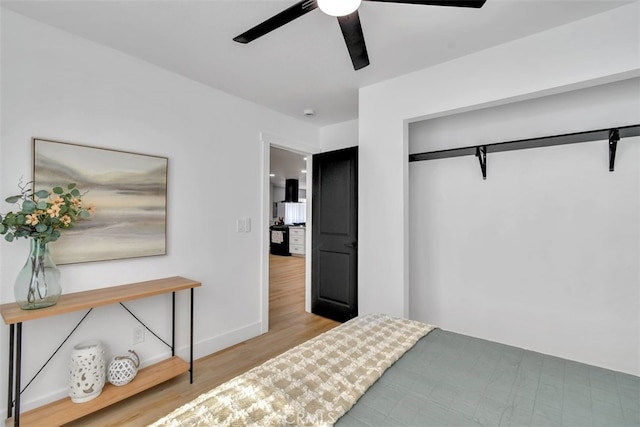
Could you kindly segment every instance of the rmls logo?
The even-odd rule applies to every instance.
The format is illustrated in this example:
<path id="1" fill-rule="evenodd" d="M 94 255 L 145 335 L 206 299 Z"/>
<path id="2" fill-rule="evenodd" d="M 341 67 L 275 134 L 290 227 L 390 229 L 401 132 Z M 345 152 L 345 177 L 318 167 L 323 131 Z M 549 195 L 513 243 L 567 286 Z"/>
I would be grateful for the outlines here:
<path id="1" fill-rule="evenodd" d="M 331 412 L 326 413 L 322 410 L 318 410 L 314 413 L 302 412 L 287 415 L 285 421 L 286 425 L 305 426 L 305 425 L 312 426 L 326 425 L 329 426 L 335 424 L 338 418 L 335 413 Z"/>

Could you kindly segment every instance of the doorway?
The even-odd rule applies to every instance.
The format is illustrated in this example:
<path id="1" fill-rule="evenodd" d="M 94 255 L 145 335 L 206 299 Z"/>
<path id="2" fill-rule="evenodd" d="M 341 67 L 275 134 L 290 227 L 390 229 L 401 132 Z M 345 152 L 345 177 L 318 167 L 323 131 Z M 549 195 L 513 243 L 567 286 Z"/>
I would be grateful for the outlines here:
<path id="1" fill-rule="evenodd" d="M 290 317 L 305 311 L 305 286 L 307 229 L 306 224 L 307 177 L 306 164 L 309 155 L 277 147 L 270 146 L 270 203 L 271 209 L 269 233 L 269 299 L 270 327 L 276 327 Z"/>
<path id="2" fill-rule="evenodd" d="M 320 151 L 317 148 L 263 133 L 261 137 L 263 148 L 263 211 L 261 233 L 262 246 L 261 327 L 263 333 L 269 331 L 269 312 L 270 304 L 286 304 L 284 310 L 294 310 L 305 312 L 310 312 L 311 265 L 310 256 L 311 204 L 311 163 L 312 155 Z M 286 179 L 294 179 L 298 181 L 297 202 L 290 202 L 288 207 L 283 201 L 288 199 L 286 192 Z M 272 254 L 271 247 L 273 224 L 281 218 L 287 223 L 276 229 L 275 242 L 281 245 L 279 254 Z M 304 217 L 287 215 L 286 209 L 297 206 L 298 212 L 304 203 Z M 280 163 L 272 167 L 272 152 L 275 161 Z M 275 285 L 272 296 L 270 284 L 273 280 Z"/>

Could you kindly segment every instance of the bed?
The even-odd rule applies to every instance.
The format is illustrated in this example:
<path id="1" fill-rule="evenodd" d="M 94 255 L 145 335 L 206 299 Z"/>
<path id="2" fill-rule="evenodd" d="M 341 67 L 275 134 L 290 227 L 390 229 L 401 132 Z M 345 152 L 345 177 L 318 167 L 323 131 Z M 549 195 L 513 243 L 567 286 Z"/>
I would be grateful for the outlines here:
<path id="1" fill-rule="evenodd" d="M 640 426 L 640 378 L 517 348 L 445 331 L 423 323 L 376 314 L 358 317 L 288 351 L 200 396 L 154 423 L 153 427 L 268 425 L 369 426 L 468 426 L 473 425 L 496 426 L 553 426 Z"/>

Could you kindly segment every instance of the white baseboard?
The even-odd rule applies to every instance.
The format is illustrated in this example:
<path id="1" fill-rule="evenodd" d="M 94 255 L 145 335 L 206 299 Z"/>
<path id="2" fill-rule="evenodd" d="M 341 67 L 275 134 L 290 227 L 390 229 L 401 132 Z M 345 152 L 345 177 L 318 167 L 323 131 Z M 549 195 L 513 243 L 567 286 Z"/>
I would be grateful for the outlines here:
<path id="1" fill-rule="evenodd" d="M 213 337 L 207 338 L 194 343 L 194 360 L 214 353 L 262 334 L 262 322 L 260 321 L 242 327 Z M 189 350 L 188 346 L 177 348 L 177 354 L 185 360 L 189 360 Z"/>

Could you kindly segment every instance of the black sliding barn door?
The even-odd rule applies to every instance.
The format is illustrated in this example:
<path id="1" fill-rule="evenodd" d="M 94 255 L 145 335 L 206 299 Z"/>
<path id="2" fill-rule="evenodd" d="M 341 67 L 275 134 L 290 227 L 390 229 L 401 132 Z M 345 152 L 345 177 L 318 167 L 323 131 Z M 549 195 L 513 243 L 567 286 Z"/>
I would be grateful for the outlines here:
<path id="1" fill-rule="evenodd" d="M 357 299 L 357 266 L 358 148 L 354 147 L 346 149 L 313 155 L 312 226 L 312 313 L 343 322 L 357 316 L 358 312 Z"/>

